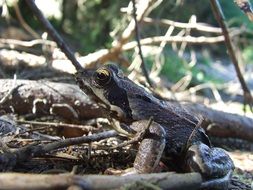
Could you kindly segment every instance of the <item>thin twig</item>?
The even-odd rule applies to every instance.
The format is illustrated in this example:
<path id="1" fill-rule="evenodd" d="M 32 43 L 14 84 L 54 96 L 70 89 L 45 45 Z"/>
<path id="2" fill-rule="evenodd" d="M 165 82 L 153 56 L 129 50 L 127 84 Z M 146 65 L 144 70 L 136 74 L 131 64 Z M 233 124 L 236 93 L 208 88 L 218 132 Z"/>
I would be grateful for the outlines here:
<path id="1" fill-rule="evenodd" d="M 34 0 L 26 0 L 26 2 L 34 14 L 44 27 L 48 33 L 54 40 L 60 48 L 65 54 L 72 63 L 76 69 L 77 70 L 81 70 L 82 68 L 80 64 L 75 57 L 73 52 L 72 51 L 53 27 L 50 22 L 46 19 L 42 13 L 38 8 L 35 3 Z"/>
<path id="2" fill-rule="evenodd" d="M 8 39 L 0 38 L 0 43 L 3 44 L 9 44 L 11 46 L 17 46 L 32 47 L 36 45 L 45 45 L 56 46 L 56 43 L 54 41 L 39 39 L 37 39 L 29 41 L 24 41 L 13 39 Z"/>
<path id="3" fill-rule="evenodd" d="M 218 34 L 222 33 L 222 30 L 220 28 L 216 27 L 210 26 L 204 23 L 197 23 L 199 22 L 193 23 L 189 23 L 177 22 L 172 20 L 164 19 L 155 19 L 147 17 L 146 16 L 143 20 L 144 23 L 150 24 L 154 24 L 162 26 L 173 26 L 177 28 L 190 29 L 194 29 L 198 31 L 206 32 L 211 33 L 218 33 Z"/>
<path id="4" fill-rule="evenodd" d="M 141 40 L 140 41 L 141 45 L 151 45 L 160 43 L 164 41 L 164 42 L 171 43 L 179 43 L 186 42 L 192 44 L 210 44 L 224 42 L 224 36 L 208 37 L 202 36 L 198 37 L 188 36 L 180 36 L 176 35 L 174 36 L 167 36 L 169 37 L 164 36 L 160 36 L 148 37 Z M 132 49 L 137 46 L 137 42 L 133 41 L 134 42 L 130 42 L 124 45 L 122 49 L 126 51 Z"/>
<path id="5" fill-rule="evenodd" d="M 46 122 L 30 121 L 26 121 L 18 120 L 17 123 L 22 124 L 38 125 L 42 125 L 47 127 L 48 129 L 48 126 L 55 127 L 63 127 L 76 129 L 80 129 L 86 132 L 96 132 L 100 129 L 98 128 L 86 125 L 80 125 L 74 124 L 62 123 Z M 36 130 L 39 128 L 34 129 Z"/>
<path id="6" fill-rule="evenodd" d="M 182 42 L 179 50 L 178 51 L 178 55 L 179 57 L 183 57 L 183 55 L 185 51 L 186 45 L 187 47 L 187 42 Z M 189 24 L 192 25 L 190 24 L 194 25 L 197 21 L 197 19 L 195 15 L 192 15 L 189 20 Z M 191 33 L 192 28 L 191 30 L 191 28 L 187 28 L 186 30 L 185 28 L 185 32 L 184 36 L 189 36 Z"/>
<path id="7" fill-rule="evenodd" d="M 141 64 L 142 71 L 148 83 L 152 88 L 153 86 L 153 84 L 150 79 L 149 76 L 145 63 L 142 52 L 140 41 L 140 35 L 139 31 L 138 22 L 136 16 L 136 10 L 137 12 L 136 7 L 135 0 L 132 0 L 133 8 L 133 16 L 135 23 L 135 33 L 137 34 L 135 34 L 138 47 L 139 51 L 139 55 L 142 63 Z"/>
<path id="8" fill-rule="evenodd" d="M 115 47 L 117 51 L 120 50 L 121 50 L 122 45 L 129 41 L 130 37 L 131 37 L 135 30 L 135 21 L 133 20 L 131 20 L 127 27 L 125 29 L 122 33 L 120 37 L 115 39 L 112 43 L 113 48 L 111 49 L 114 50 L 115 50 Z M 136 18 L 138 22 L 141 22 L 146 14 L 147 16 L 149 11 L 150 12 L 154 7 L 151 5 L 153 5 L 155 0 L 139 0 L 138 3 L 140 6 L 139 5 L 136 13 Z M 130 10 L 129 12 L 132 11 L 130 4 L 129 2 L 129 6 L 128 6 Z M 157 0 L 156 2 L 158 2 Z"/>
<path id="9" fill-rule="evenodd" d="M 13 5 L 17 18 L 24 29 L 31 34 L 34 38 L 38 38 L 39 40 L 40 36 L 26 23 L 26 22 L 23 17 L 20 11 L 20 9 L 18 5 L 18 1 L 17 0 L 14 4 L 14 7 Z"/>
<path id="10" fill-rule="evenodd" d="M 103 139 L 117 136 L 118 134 L 116 131 L 112 130 L 104 132 L 95 134 L 89 136 L 85 136 L 66 139 L 61 140 L 56 142 L 52 142 L 47 144 L 41 144 L 35 143 L 18 149 L 12 150 L 11 149 L 7 152 L 0 154 L 1 165 L 0 166 L 0 171 L 3 171 L 7 169 L 13 168 L 18 163 L 24 162 L 25 161 L 29 158 L 44 155 L 44 154 L 57 149 L 79 144 L 86 143 L 88 143 L 101 140 Z"/>
<path id="11" fill-rule="evenodd" d="M 163 62 L 161 58 L 162 57 L 162 53 L 167 43 L 165 42 L 167 41 L 162 41 L 159 46 L 158 50 L 155 57 L 155 62 L 152 67 L 151 72 L 151 76 L 155 77 L 158 76 L 161 71 L 164 64 L 164 60 Z M 170 36 L 173 32 L 175 28 L 174 26 L 169 26 L 169 29 L 168 27 L 167 31 L 164 36 L 166 38 Z"/>
<path id="12" fill-rule="evenodd" d="M 45 145 L 41 145 L 41 149 L 42 148 L 36 155 L 38 154 L 40 155 L 51 151 L 54 150 L 61 148 L 67 147 L 68 146 L 80 144 L 84 143 L 88 143 L 101 140 L 104 139 L 117 136 L 118 134 L 116 131 L 112 130 L 104 132 L 94 134 L 89 136 L 85 136 L 72 138 L 65 139 L 61 141 L 50 143 Z"/>
<path id="13" fill-rule="evenodd" d="M 138 142 L 140 142 L 148 132 L 150 127 L 153 122 L 153 117 L 150 117 L 150 118 L 147 124 L 142 131 L 138 132 L 134 137 L 129 140 L 119 144 L 115 146 L 108 148 L 110 149 L 114 149 L 123 147 L 128 145 L 131 144 Z"/>
<path id="14" fill-rule="evenodd" d="M 252 109 L 253 103 L 253 99 L 251 95 L 250 91 L 244 79 L 240 69 L 238 61 L 236 57 L 233 45 L 231 40 L 229 34 L 225 21 L 225 18 L 218 0 L 210 0 L 211 5 L 213 12 L 214 15 L 217 21 L 222 29 L 223 34 L 225 39 L 225 43 L 227 47 L 229 55 L 235 68 L 237 75 L 238 78 L 242 87 L 244 95 L 244 112 L 246 108 L 246 105 L 248 104 L 252 112 L 253 112 L 253 107 Z"/>

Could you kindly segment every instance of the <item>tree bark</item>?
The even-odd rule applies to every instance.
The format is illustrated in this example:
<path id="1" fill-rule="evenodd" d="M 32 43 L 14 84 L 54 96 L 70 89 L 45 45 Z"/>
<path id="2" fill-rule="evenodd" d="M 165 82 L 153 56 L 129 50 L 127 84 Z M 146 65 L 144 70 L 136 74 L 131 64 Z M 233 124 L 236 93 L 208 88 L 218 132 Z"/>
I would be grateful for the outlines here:
<path id="1" fill-rule="evenodd" d="M 143 174 L 139 174 L 123 176 L 117 176 L 95 175 L 88 175 L 80 176 L 68 174 L 49 175 L 31 174 L 7 173 L 0 173 L 0 179 L 1 189 L 14 189 L 18 190 L 22 189 L 31 190 L 38 190 L 61 189 L 66 189 L 71 186 L 78 187 L 82 189 L 91 189 L 95 190 L 104 189 L 102 190 L 111 189 L 118 189 L 123 186 L 127 184 L 135 185 L 135 187 L 143 185 L 143 189 L 146 184 L 152 184 L 158 188 L 170 190 L 189 190 L 187 189 L 195 190 L 199 189 L 202 181 L 200 174 L 196 173 L 179 174 L 171 173 L 163 173 Z M 138 181 L 141 184 L 137 184 Z"/>
<path id="2" fill-rule="evenodd" d="M 15 88 L 12 93 L 6 101 L 2 104 L 0 104 L 0 110 L 3 115 L 3 111 L 7 113 L 13 113 L 21 115 L 28 114 L 34 114 L 38 116 L 56 114 L 66 119 L 88 119 L 93 118 L 102 117 L 102 114 L 98 106 L 93 103 L 79 88 L 77 85 L 68 84 L 64 83 L 56 83 L 43 81 L 17 80 Z M 9 80 L 1 79 L 0 82 L 1 89 L 0 90 L 0 100 L 4 97 L 12 87 L 13 80 Z"/>
<path id="3" fill-rule="evenodd" d="M 201 115 L 203 116 L 204 120 L 202 127 L 206 130 L 209 135 L 221 137 L 231 137 L 244 139 L 253 142 L 253 119 L 235 114 L 225 112 L 212 109 L 200 104 L 196 104 L 188 103 L 185 105 L 187 109 L 196 114 Z"/>

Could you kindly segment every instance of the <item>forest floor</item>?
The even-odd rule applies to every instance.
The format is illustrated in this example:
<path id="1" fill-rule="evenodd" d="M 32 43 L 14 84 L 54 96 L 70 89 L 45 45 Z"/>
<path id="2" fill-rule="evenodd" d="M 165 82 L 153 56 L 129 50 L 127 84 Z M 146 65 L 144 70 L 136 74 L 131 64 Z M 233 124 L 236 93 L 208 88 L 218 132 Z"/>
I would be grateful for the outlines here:
<path id="1" fill-rule="evenodd" d="M 92 143 L 80 146 L 71 146 L 67 148 L 62 148 L 49 154 L 37 157 L 16 166 L 10 171 L 29 173 L 58 173 L 73 172 L 76 174 L 101 174 L 110 173 L 111 168 L 121 170 L 132 166 L 136 152 L 135 146 L 129 146 L 113 150 L 108 150 L 108 147 L 119 144 L 126 140 L 112 137 L 106 140 L 99 141 L 98 143 Z M 7 132 L 12 134 L 1 139 L 1 143 L 9 144 L 7 146 L 14 149 L 25 146 L 35 142 L 45 143 L 65 138 L 80 136 L 100 132 L 105 129 L 100 127 L 107 124 L 102 118 L 90 118 L 85 120 L 79 121 L 74 118 L 63 118 L 56 115 L 47 115 L 43 113 L 43 109 L 32 110 L 28 113 L 22 114 L 17 114 L 13 109 L 11 114 L 0 109 L 0 119 L 8 120 L 6 121 L 14 124 L 18 127 Z M 75 84 L 74 76 L 55 69 L 51 67 L 51 63 L 45 64 L 45 57 L 40 55 L 41 52 L 38 53 L 36 48 L 26 48 L 25 51 L 31 54 L 23 53 L 23 47 L 17 51 L 5 47 L 0 50 L 0 78 L 5 79 L 12 79 L 15 73 L 18 80 L 33 80 L 47 84 L 49 82 Z M 226 149 L 233 160 L 236 167 L 233 177 L 233 182 L 237 183 L 237 178 L 244 183 L 239 185 L 241 188 L 231 185 L 230 190 L 248 190 L 252 189 L 253 173 L 253 143 L 245 140 L 230 138 L 225 138 L 213 137 L 212 142 L 214 145 Z M 231 112 L 243 115 L 242 108 L 242 94 L 234 73 L 232 68 L 217 64 L 213 64 L 213 68 L 207 68 L 208 71 L 218 73 L 225 79 L 229 79 L 232 87 L 227 91 L 221 94 L 222 99 L 228 100 L 229 106 L 225 106 L 218 103 L 210 105 L 210 107 L 219 109 L 227 112 Z M 39 97 L 34 103 L 39 108 L 43 108 L 44 101 L 49 101 Z M 249 77 L 248 82 L 253 90 L 252 79 L 252 75 L 249 74 L 252 68 L 246 73 Z M 252 117 L 252 113 L 247 112 L 247 117 Z M 15 29 L 15 36 L 17 39 L 17 32 Z M 202 97 L 202 99 L 207 99 L 210 97 Z M 27 101 L 32 98 L 28 96 Z M 31 109 L 27 107 L 22 109 Z M 51 58 L 52 55 L 47 55 Z M 16 104 L 20 103 L 17 100 Z M 46 51 L 45 54 L 50 52 Z"/>
<path id="2" fill-rule="evenodd" d="M 136 151 L 130 147 L 115 150 L 108 152 L 101 147 L 119 144 L 123 139 L 110 138 L 109 140 L 96 143 L 92 143 L 92 147 L 87 146 L 75 146 L 62 149 L 54 154 L 32 159 L 28 162 L 22 163 L 12 171 L 30 173 L 58 173 L 71 172 L 76 165 L 79 166 L 75 169 L 76 174 L 93 174 L 110 173 L 110 168 L 119 169 L 124 169 L 132 166 L 132 165 Z M 60 138 L 64 135 L 66 138 L 77 135 L 83 135 L 84 133 L 77 129 L 71 132 L 65 127 L 53 127 L 52 123 L 70 123 L 73 121 L 51 116 L 37 116 L 32 114 L 22 115 L 16 115 L 15 112 L 10 115 L 4 115 L 0 118 L 7 118 L 21 125 L 27 129 L 29 134 L 27 138 L 22 137 L 22 129 L 14 132 L 14 137 L 13 135 L 4 140 L 10 144 L 7 146 L 17 147 L 27 145 L 32 140 L 30 135 L 34 132 L 47 136 L 45 138 L 49 140 Z M 235 164 L 236 168 L 233 178 L 237 184 L 238 179 L 244 183 L 239 185 L 242 189 L 250 190 L 253 179 L 253 143 L 238 139 L 212 137 L 213 145 L 222 147 L 229 151 L 229 153 Z M 75 83 L 74 79 L 71 75 L 57 71 L 48 67 L 29 67 L 24 63 L 20 63 L 12 65 L 8 64 L 2 60 L 1 71 L 5 76 L 7 78 L 11 78 L 15 72 L 19 79 L 28 79 L 47 82 L 48 81 L 70 83 Z M 97 131 L 101 130 L 98 120 L 78 121 L 71 123 L 77 126 L 82 125 L 88 125 L 94 127 L 98 127 Z M 230 190 L 238 189 L 238 184 L 236 188 L 233 184 L 230 188 Z M 33 121 L 45 123 L 41 125 L 32 123 Z M 21 122 L 28 119 L 28 123 L 23 123 Z M 92 152 L 88 152 L 91 148 Z"/>

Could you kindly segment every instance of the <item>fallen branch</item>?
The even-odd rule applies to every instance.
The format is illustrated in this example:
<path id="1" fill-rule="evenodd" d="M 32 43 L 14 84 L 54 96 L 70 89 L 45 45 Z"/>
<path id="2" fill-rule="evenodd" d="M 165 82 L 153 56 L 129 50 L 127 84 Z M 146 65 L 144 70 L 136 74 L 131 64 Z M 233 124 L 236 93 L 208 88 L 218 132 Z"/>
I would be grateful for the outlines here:
<path id="1" fill-rule="evenodd" d="M 101 189 L 118 189 L 123 186 L 128 185 L 132 185 L 132 190 L 135 187 L 141 187 L 145 189 L 145 185 L 152 184 L 157 188 L 161 189 L 174 190 L 188 190 L 186 189 L 196 190 L 200 187 L 202 180 L 200 174 L 196 173 L 179 174 L 171 173 L 137 174 L 133 175 L 121 176 L 92 175 L 86 175 L 80 176 L 68 174 L 49 175 L 33 174 L 7 173 L 0 173 L 0 179 L 1 189 L 9 190 L 12 189 L 21 190 L 19 189 L 34 190 L 64 189 L 66 189 L 71 186 L 75 186 L 79 189 L 92 189 L 96 190 Z"/>
<path id="2" fill-rule="evenodd" d="M 189 44 L 195 45 L 202 44 L 211 44 L 224 42 L 224 36 L 208 37 L 202 36 L 198 37 L 188 36 L 184 37 L 180 36 L 154 36 L 156 37 L 151 37 L 140 40 L 141 46 L 150 45 L 158 45 L 163 42 L 164 43 L 179 43 L 185 42 Z M 109 49 L 102 49 L 95 52 L 89 54 L 85 56 L 78 57 L 77 60 L 84 68 L 91 67 L 98 62 L 100 63 L 104 63 L 108 61 L 117 61 L 121 58 L 119 56 L 120 52 L 116 51 L 113 51 Z M 0 50 L 1 59 L 5 62 L 11 62 L 11 64 L 16 64 L 16 62 L 11 60 L 17 57 L 28 65 L 32 66 L 39 65 L 43 65 L 47 63 L 44 57 L 26 53 L 22 52 L 22 53 L 12 50 Z M 37 44 L 55 45 L 53 41 L 45 40 L 41 40 L 23 41 L 8 39 L 0 39 L 0 44 L 17 47 L 31 47 Z M 52 61 L 52 67 L 58 70 L 73 74 L 77 71 L 70 61 L 63 58 L 64 59 L 56 59 Z M 133 49 L 137 47 L 137 43 L 134 41 L 123 44 L 122 51 L 128 51 Z M 232 35 L 235 36 L 239 34 L 239 32 Z M 9 55 L 13 55 L 10 57 Z"/>
<path id="3" fill-rule="evenodd" d="M 24 162 L 33 157 L 41 156 L 49 152 L 57 149 L 79 144 L 92 142 L 97 141 L 108 138 L 117 136 L 118 134 L 116 131 L 112 130 L 108 131 L 94 134 L 89 136 L 85 136 L 72 138 L 64 139 L 59 141 L 46 144 L 32 145 L 34 144 L 30 145 L 18 149 L 12 150 L 11 149 L 6 152 L 0 154 L 0 171 L 4 171 L 13 169 L 18 163 L 20 163 Z"/>
<path id="4" fill-rule="evenodd" d="M 16 88 L 9 95 L 9 90 L 13 85 L 13 81 L 1 79 L 0 82 L 1 89 L 0 90 L 0 99 L 1 99 L 8 94 L 8 97 L 3 104 L 0 104 L 0 110 L 4 111 L 7 113 L 13 113 L 21 115 L 29 114 L 33 114 L 39 117 L 45 115 L 56 114 L 61 117 L 72 120 L 74 119 L 78 120 L 102 117 L 102 113 L 100 109 L 80 90 L 78 86 L 69 84 L 37 81 L 21 80 L 16 80 Z M 76 114 L 77 113 L 78 118 L 75 118 Z M 58 106 L 62 104 L 62 107 Z"/>
<path id="5" fill-rule="evenodd" d="M 164 41 L 164 42 L 171 43 L 179 43 L 186 42 L 190 44 L 210 44 L 222 42 L 224 41 L 224 36 L 208 37 L 202 36 L 198 37 L 188 36 L 171 36 L 167 37 L 161 36 L 157 36 L 153 37 L 150 37 L 143 39 L 140 41 L 141 45 L 152 45 L 160 43 Z M 137 45 L 137 43 L 135 42 L 129 42 L 123 46 L 123 50 L 127 51 L 128 50 L 135 48 Z"/>
<path id="6" fill-rule="evenodd" d="M 83 133 L 89 134 L 88 133 L 90 132 L 95 133 L 93 132 L 98 132 L 99 130 L 99 128 L 86 125 L 81 125 L 65 123 L 48 122 L 29 121 L 18 120 L 17 123 L 20 124 L 25 124 L 41 126 L 49 127 L 64 128 L 70 128 L 72 130 L 78 130 L 76 129 L 83 131 Z"/>
<path id="7" fill-rule="evenodd" d="M 185 105 L 187 109 L 194 113 L 198 115 L 202 115 L 204 120 L 203 125 L 203 126 L 210 135 L 222 137 L 231 137 L 244 139 L 253 142 L 253 119 L 235 114 L 223 112 L 208 108 L 206 106 L 199 104 L 187 103 L 183 105 Z"/>
<path id="8" fill-rule="evenodd" d="M 43 115 L 56 114 L 67 119 L 73 119 L 73 113 L 69 110 L 68 114 L 66 114 L 67 107 L 60 108 L 65 111 L 59 111 L 59 107 L 56 113 L 54 109 L 54 104 L 67 104 L 77 113 L 79 121 L 85 119 L 103 117 L 102 108 L 100 108 L 90 101 L 88 97 L 80 90 L 78 86 L 69 84 L 46 82 L 41 82 L 22 80 L 17 80 L 16 85 L 18 86 L 9 98 L 3 105 L 0 105 L 0 110 L 10 113 L 14 112 L 14 113 L 19 115 L 32 113 L 38 116 Z M 217 136 L 228 137 L 228 136 L 240 138 L 253 141 L 253 119 L 238 115 L 215 110 L 209 108 L 205 106 L 196 104 L 187 104 L 187 109 L 196 114 L 203 115 L 206 125 L 206 126 L 212 124 L 212 127 L 207 129 L 210 134 Z M 12 85 L 12 80 L 0 80 L 0 99 L 7 94 Z"/>
<path id="9" fill-rule="evenodd" d="M 122 33 L 118 40 L 117 39 L 112 42 L 113 48 L 115 52 L 115 49 L 120 50 L 123 45 L 128 41 L 133 34 L 135 30 L 135 21 L 133 20 L 132 19 L 126 28 Z M 139 1 L 138 1 L 136 13 L 136 19 L 138 23 L 142 21 L 142 20 L 146 15 L 149 12 L 153 9 L 152 6 L 156 1 L 154 0 L 141 0 Z M 158 2 L 161 3 L 162 1 Z M 129 7 L 131 7 L 130 5 Z"/>
<path id="10" fill-rule="evenodd" d="M 146 18 L 143 19 L 143 22 L 149 24 L 153 24 L 162 25 L 167 27 L 169 26 L 173 26 L 178 28 L 187 29 L 197 29 L 195 30 L 205 32 L 216 33 L 221 34 L 222 32 L 221 28 L 210 26 L 206 24 L 202 23 L 187 23 L 177 22 L 172 20 L 164 19 L 155 19 L 146 17 Z"/>
<path id="11" fill-rule="evenodd" d="M 150 37 L 139 40 L 142 46 L 149 45 L 154 45 L 162 43 L 160 42 L 173 43 L 180 43 L 185 42 L 189 44 L 195 45 L 202 44 L 212 44 L 224 42 L 224 36 L 209 37 L 203 36 L 198 37 L 188 36 L 171 36 L 167 37 L 163 36 L 157 36 L 153 37 Z M 121 50 L 109 49 L 102 49 L 84 56 L 78 58 L 78 60 L 83 67 L 92 67 L 95 63 L 99 62 L 100 63 L 104 63 L 108 61 L 116 61 L 119 59 L 119 55 L 121 51 L 128 51 L 133 49 L 137 47 L 137 41 L 134 41 L 123 44 Z M 74 73 L 75 71 L 69 60 L 54 60 L 52 64 L 53 67 L 57 69 L 62 70 L 69 73 Z M 232 34 L 235 36 L 239 34 L 239 33 L 240 32 Z M 64 69 L 64 67 L 68 68 L 71 68 L 69 69 Z M 64 66 L 63 68 L 62 66 L 63 64 Z"/>
<path id="12" fill-rule="evenodd" d="M 49 45 L 55 47 L 56 47 L 56 43 L 53 41 L 41 39 L 37 39 L 29 41 L 24 41 L 13 39 L 6 39 L 0 38 L 0 44 L 11 46 L 19 46 L 28 47 L 32 47 L 36 45 Z"/>
<path id="13" fill-rule="evenodd" d="M 41 56 L 38 56 L 34 54 L 24 52 L 19 52 L 15 50 L 11 50 L 4 49 L 0 50 L 0 59 L 3 65 L 5 66 L 14 67 L 20 64 L 20 62 L 22 62 L 31 67 L 36 66 L 42 66 L 46 65 L 46 61 L 45 57 Z"/>

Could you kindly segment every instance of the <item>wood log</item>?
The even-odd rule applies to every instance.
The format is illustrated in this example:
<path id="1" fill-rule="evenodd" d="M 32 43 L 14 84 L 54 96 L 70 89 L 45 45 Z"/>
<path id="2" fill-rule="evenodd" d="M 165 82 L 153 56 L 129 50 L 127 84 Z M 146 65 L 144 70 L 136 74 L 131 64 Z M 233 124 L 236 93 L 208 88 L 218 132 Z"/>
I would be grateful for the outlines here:
<path id="1" fill-rule="evenodd" d="M 102 114 L 98 106 L 91 101 L 79 88 L 77 85 L 68 84 L 64 83 L 56 83 L 44 81 L 17 80 L 14 89 L 12 93 L 6 101 L 0 105 L 0 110 L 9 113 L 13 113 L 21 115 L 28 114 L 36 114 L 37 116 L 55 114 L 57 113 L 57 115 L 67 119 L 73 118 L 74 119 L 86 119 L 93 118 L 102 117 Z M 1 79 L 0 82 L 1 89 L 0 90 L 0 100 L 4 97 L 12 87 L 13 80 L 9 80 Z"/>
<path id="2" fill-rule="evenodd" d="M 196 114 L 201 115 L 203 116 L 204 120 L 202 127 L 206 130 L 209 135 L 221 137 L 231 137 L 238 138 L 246 140 L 253 142 L 253 119 L 235 114 L 225 112 L 212 109 L 200 104 L 186 103 L 188 104 L 183 104 L 185 105 L 187 109 Z"/>
<path id="3" fill-rule="evenodd" d="M 38 190 L 61 189 L 66 189 L 71 186 L 79 187 L 82 189 L 104 190 L 109 189 L 117 189 L 123 186 L 128 184 L 137 185 L 145 187 L 145 183 L 148 184 L 152 184 L 158 188 L 170 190 L 189 190 L 187 189 L 195 190 L 199 189 L 202 181 L 200 174 L 196 173 L 176 174 L 171 172 L 169 173 L 162 173 L 142 174 L 138 174 L 123 176 L 94 175 L 85 175 L 81 176 L 68 174 L 48 175 L 34 174 L 8 173 L 0 173 L 0 189 L 11 190 L 11 189 L 22 190 Z M 136 183 L 141 182 L 138 184 Z"/>

